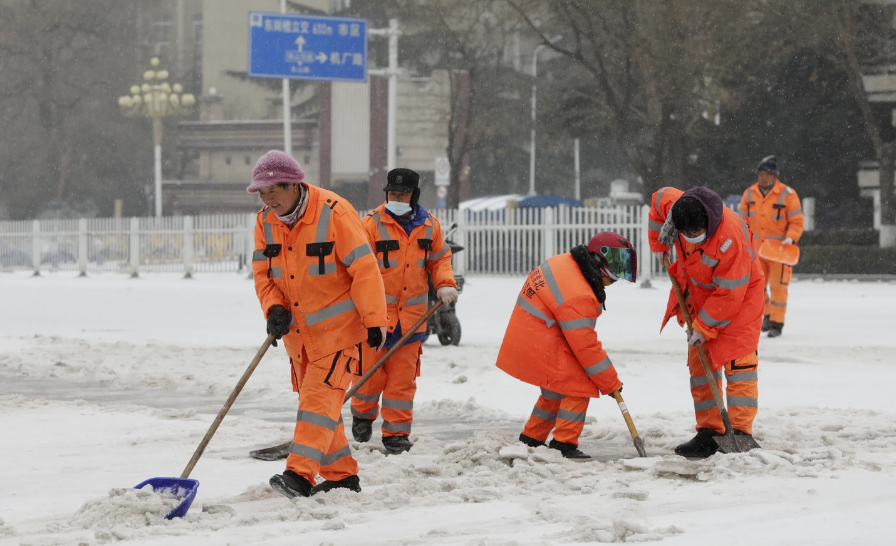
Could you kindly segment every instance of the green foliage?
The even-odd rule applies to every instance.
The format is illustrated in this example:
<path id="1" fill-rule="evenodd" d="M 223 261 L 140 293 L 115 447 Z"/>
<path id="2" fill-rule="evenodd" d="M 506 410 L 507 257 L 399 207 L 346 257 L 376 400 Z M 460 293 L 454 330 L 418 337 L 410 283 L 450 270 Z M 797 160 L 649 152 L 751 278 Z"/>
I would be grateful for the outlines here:
<path id="1" fill-rule="evenodd" d="M 768 155 L 776 155 L 783 182 L 793 187 L 802 198 L 816 197 L 816 225 L 821 229 L 871 226 L 871 201 L 860 197 L 856 176 L 857 163 L 861 160 L 874 157 L 874 152 L 845 75 L 819 54 L 805 50 L 789 58 L 769 59 L 776 67 L 769 82 L 732 82 L 730 98 L 724 103 L 720 127 L 704 124 L 690 144 L 692 158 L 687 169 L 689 178 L 696 185 L 707 185 L 722 195 L 741 194 L 748 185 L 755 182 L 755 168 L 761 158 Z"/>
<path id="2" fill-rule="evenodd" d="M 870 246 L 832 246 L 828 247 L 802 247 L 800 261 L 794 268 L 794 273 L 820 274 L 896 274 L 896 248 L 883 249 Z"/>
<path id="3" fill-rule="evenodd" d="M 871 229 L 840 229 L 836 230 L 816 230 L 804 232 L 800 238 L 799 247 L 838 246 L 877 246 L 879 243 L 879 235 L 878 231 Z"/>

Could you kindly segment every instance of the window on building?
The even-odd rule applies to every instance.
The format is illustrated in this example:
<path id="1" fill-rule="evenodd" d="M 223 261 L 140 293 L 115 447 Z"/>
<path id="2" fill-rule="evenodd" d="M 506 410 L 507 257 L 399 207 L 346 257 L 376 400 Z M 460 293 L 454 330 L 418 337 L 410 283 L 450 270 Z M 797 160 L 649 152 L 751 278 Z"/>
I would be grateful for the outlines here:
<path id="1" fill-rule="evenodd" d="M 172 21 L 165 19 L 158 19 L 152 22 L 151 35 L 151 42 L 155 56 L 164 57 L 167 53 L 171 46 L 172 36 L 173 31 L 172 26 Z"/>
<path id="2" fill-rule="evenodd" d="M 230 156 L 226 156 L 225 159 L 225 164 L 229 166 L 230 164 L 231 166 L 231 158 Z"/>
<path id="3" fill-rule="evenodd" d="M 250 165 L 251 163 L 251 156 L 245 156 L 245 165 Z"/>

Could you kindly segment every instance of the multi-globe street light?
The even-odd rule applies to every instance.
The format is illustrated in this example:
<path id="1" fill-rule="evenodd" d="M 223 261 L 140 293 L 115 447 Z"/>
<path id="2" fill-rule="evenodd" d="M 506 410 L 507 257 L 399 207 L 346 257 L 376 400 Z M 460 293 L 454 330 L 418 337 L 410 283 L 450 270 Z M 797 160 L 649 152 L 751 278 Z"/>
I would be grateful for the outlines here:
<path id="1" fill-rule="evenodd" d="M 155 212 L 155 217 L 162 217 L 161 162 L 162 118 L 174 115 L 189 115 L 191 106 L 197 102 L 193 94 L 183 92 L 183 87 L 178 83 L 171 84 L 167 81 L 169 76 L 168 70 L 159 69 L 160 59 L 153 57 L 150 62 L 151 69 L 144 72 L 142 85 L 132 85 L 130 89 L 131 95 L 119 97 L 118 102 L 123 114 L 129 117 L 150 117 L 153 122 L 154 156 Z"/>

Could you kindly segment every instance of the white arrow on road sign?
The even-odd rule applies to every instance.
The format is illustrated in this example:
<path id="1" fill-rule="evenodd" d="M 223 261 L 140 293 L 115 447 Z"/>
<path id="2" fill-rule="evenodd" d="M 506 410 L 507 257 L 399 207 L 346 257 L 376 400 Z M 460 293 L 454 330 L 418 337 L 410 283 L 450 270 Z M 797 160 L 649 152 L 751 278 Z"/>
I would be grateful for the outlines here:
<path id="1" fill-rule="evenodd" d="M 303 48 L 306 42 L 304 38 L 305 37 L 300 36 L 296 39 L 295 43 L 297 44 L 299 52 L 303 52 Z"/>
<path id="2" fill-rule="evenodd" d="M 317 54 L 316 60 L 321 63 L 327 62 L 328 58 L 328 57 L 326 53 L 321 52 Z"/>

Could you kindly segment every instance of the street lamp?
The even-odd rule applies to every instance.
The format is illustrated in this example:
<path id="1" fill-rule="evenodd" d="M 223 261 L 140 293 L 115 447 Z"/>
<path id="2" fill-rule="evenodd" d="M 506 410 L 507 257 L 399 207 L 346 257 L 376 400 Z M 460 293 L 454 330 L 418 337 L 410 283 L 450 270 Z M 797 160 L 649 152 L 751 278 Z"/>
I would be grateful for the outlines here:
<path id="1" fill-rule="evenodd" d="M 538 55 L 543 48 L 548 47 L 548 44 L 540 44 L 534 49 L 532 57 L 532 75 L 533 79 L 531 101 L 531 120 L 530 143 L 530 161 L 529 184 L 529 191 L 528 195 L 532 196 L 536 195 L 535 186 L 535 161 L 536 139 L 536 89 L 537 63 Z M 552 44 L 562 39 L 562 36 L 556 35 L 547 41 Z"/>
<path id="2" fill-rule="evenodd" d="M 162 118 L 173 115 L 186 115 L 190 113 L 190 108 L 196 101 L 192 94 L 184 93 L 180 83 L 168 84 L 168 70 L 159 69 L 160 59 L 153 57 L 150 62 L 152 68 L 143 73 L 144 84 L 140 85 L 132 85 L 130 89 L 131 95 L 119 97 L 118 102 L 123 114 L 129 117 L 151 117 L 153 122 L 154 154 L 155 212 L 156 217 L 162 217 L 161 181 L 161 158 Z"/>

